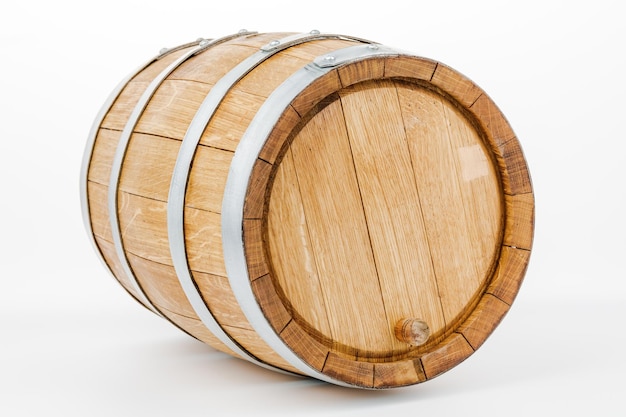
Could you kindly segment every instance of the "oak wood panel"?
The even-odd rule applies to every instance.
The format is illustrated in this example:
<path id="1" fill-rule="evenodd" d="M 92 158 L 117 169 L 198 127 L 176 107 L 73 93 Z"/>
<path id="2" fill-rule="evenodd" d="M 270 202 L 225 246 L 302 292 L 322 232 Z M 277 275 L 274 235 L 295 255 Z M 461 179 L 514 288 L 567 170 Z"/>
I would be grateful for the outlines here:
<path id="1" fill-rule="evenodd" d="M 207 84 L 183 80 L 172 80 L 166 79 L 158 88 L 140 117 L 134 131 L 138 132 L 182 140 L 194 115 L 212 86 Z"/>
<path id="2" fill-rule="evenodd" d="M 161 201 L 167 201 L 170 184 L 177 155 L 181 145 L 180 141 L 153 135 L 134 133 L 130 139 L 120 176 L 118 189 L 125 192 Z"/>
<path id="3" fill-rule="evenodd" d="M 165 309 L 180 315 L 186 316 L 192 318 L 199 319 L 184 293 L 177 276 L 176 272 L 172 266 L 162 264 L 142 258 L 127 252 L 127 258 L 137 280 L 150 302 L 161 309 Z"/>
<path id="4" fill-rule="evenodd" d="M 320 279 L 316 263 L 314 250 L 310 238 L 293 160 L 291 152 L 287 152 L 278 167 L 272 189 L 269 209 L 267 214 L 268 250 L 270 259 L 275 260 L 272 264 L 274 269 L 273 277 L 289 303 L 297 309 L 298 313 L 309 325 L 323 334 L 332 337 L 332 333 L 326 308 L 324 291 Z"/>
<path id="5" fill-rule="evenodd" d="M 324 374 L 360 387 L 373 387 L 374 383 L 374 363 L 360 362 L 344 358 L 332 352 L 329 354 L 323 369 Z"/>
<path id="6" fill-rule="evenodd" d="M 418 95 L 412 89 L 399 89 L 398 92 L 419 194 L 422 202 L 422 210 L 446 323 L 452 324 L 464 310 L 485 282 L 493 265 L 493 258 L 498 248 L 501 229 L 501 203 L 497 179 L 476 132 L 460 114 L 438 94 L 422 90 Z"/>
<path id="7" fill-rule="evenodd" d="M 266 261 L 264 250 L 263 237 L 262 239 L 263 227 L 262 220 L 258 219 L 250 219 L 243 222 L 243 232 L 244 248 L 249 278 L 252 281 L 260 277 L 269 273 L 269 267 Z"/>
<path id="8" fill-rule="evenodd" d="M 244 219 L 263 219 L 266 193 L 268 186 L 269 178 L 272 169 L 272 165 L 261 159 L 257 159 L 254 165 L 249 182 L 247 195 L 244 206 Z"/>
<path id="9" fill-rule="evenodd" d="M 516 247 L 523 249 L 530 250 L 532 246 L 534 223 L 534 197 L 532 193 L 513 195 L 505 195 L 506 209 L 507 214 L 504 241 L 505 245 Z"/>
<path id="10" fill-rule="evenodd" d="M 252 327 L 246 319 L 231 289 L 229 281 L 227 277 L 192 271 L 193 278 L 207 306 L 219 324 L 224 325 L 252 330 Z"/>
<path id="11" fill-rule="evenodd" d="M 292 101 L 291 106 L 300 116 L 304 116 L 306 114 L 324 98 L 340 90 L 342 86 L 337 70 L 331 70 L 328 73 L 314 81 L 306 88 Z"/>
<path id="12" fill-rule="evenodd" d="M 221 239 L 221 218 L 219 214 L 186 207 L 184 211 L 184 229 L 186 246 L 189 265 L 191 270 L 201 272 L 222 276 L 227 276 L 225 268 L 223 250 Z"/>
<path id="13" fill-rule="evenodd" d="M 442 343 L 437 346 L 435 350 L 425 354 L 421 358 L 422 365 L 427 379 L 431 379 L 440 374 L 452 368 L 460 363 L 473 353 L 474 351 L 465 338 L 460 333 L 454 333 Z"/>
<path id="14" fill-rule="evenodd" d="M 104 185 L 108 185 L 110 177 L 112 164 L 119 139 L 121 135 L 121 131 L 106 129 L 99 129 L 94 146 L 89 166 L 88 176 L 88 180 Z"/>
<path id="15" fill-rule="evenodd" d="M 124 88 L 107 113 L 100 127 L 108 129 L 122 131 L 142 94 L 149 85 L 149 81 L 130 81 Z"/>
<path id="16" fill-rule="evenodd" d="M 389 328 L 369 238 L 359 190 L 340 102 L 335 101 L 323 109 L 302 128 L 290 147 L 299 184 L 305 214 L 320 281 L 324 292 L 325 302 L 334 342 L 364 350 L 385 350 L 393 336 Z M 306 304 L 302 309 L 310 308 Z"/>
<path id="17" fill-rule="evenodd" d="M 361 84 L 344 90 L 340 93 L 366 219 L 388 321 L 387 328 L 392 329 L 396 322 L 405 318 L 418 318 L 426 322 L 433 333 L 442 331 L 446 323 L 443 315 L 420 203 L 395 82 L 378 82 Z M 393 338 L 392 346 L 396 349 L 408 348 L 406 344 Z"/>
<path id="18" fill-rule="evenodd" d="M 502 168 L 507 172 L 503 179 L 504 192 L 511 195 L 520 194 L 527 194 L 532 193 L 532 186 L 525 158 L 518 140 L 515 138 L 499 146 L 502 154 Z"/>
<path id="19" fill-rule="evenodd" d="M 112 243 L 113 241 L 110 225 L 107 197 L 108 199 L 108 186 L 90 181 L 88 181 L 88 196 L 91 224 L 94 235 L 102 238 Z"/>
<path id="20" fill-rule="evenodd" d="M 280 52 L 264 61 L 248 74 L 236 85 L 236 90 L 263 97 L 267 97 L 292 74 L 309 63 L 310 59 L 296 56 L 286 53 Z M 302 47 L 306 48 L 306 44 Z"/>
<path id="21" fill-rule="evenodd" d="M 191 58 L 173 72 L 167 79 L 174 80 L 185 80 L 214 85 L 229 71 L 246 58 L 256 52 L 258 49 L 251 46 L 237 45 L 232 40 L 223 44 L 216 45 Z"/>
<path id="22" fill-rule="evenodd" d="M 166 265 L 173 265 L 170 253 L 167 231 L 167 203 L 119 191 L 118 196 L 118 210 L 120 230 L 123 244 L 126 251 L 146 259 Z"/>
<path id="23" fill-rule="evenodd" d="M 510 305 L 512 304 L 518 292 L 524 276 L 530 257 L 530 251 L 506 246 L 502 246 L 500 255 L 498 267 L 487 290 L 487 292 L 492 294 Z"/>
<path id="24" fill-rule="evenodd" d="M 496 144 L 503 144 L 515 137 L 515 134 L 504 116 L 490 97 L 483 93 L 469 108 L 481 121 L 487 131 L 488 130 Z"/>
<path id="25" fill-rule="evenodd" d="M 358 61 L 350 65 L 344 66 L 339 68 L 338 71 L 342 86 L 347 87 L 362 81 L 383 78 L 385 59 L 365 59 L 367 60 Z"/>
<path id="26" fill-rule="evenodd" d="M 419 360 L 414 359 L 408 360 L 391 363 L 374 363 L 374 388 L 386 388 L 397 387 L 414 384 L 418 382 L 422 382 L 426 380 L 425 375 Z"/>
<path id="27" fill-rule="evenodd" d="M 200 144 L 234 152 L 240 140 L 257 111 L 264 102 L 265 98 L 254 94 L 247 93 L 237 90 L 231 90 L 224 98 L 221 105 L 216 110 L 213 117 L 204 131 L 200 140 Z"/>
<path id="28" fill-rule="evenodd" d="M 329 348 L 312 339 L 310 335 L 304 330 L 292 319 L 287 325 L 280 334 L 281 337 L 290 348 L 316 370 L 321 371 L 323 367 L 329 352 Z"/>
<path id="29" fill-rule="evenodd" d="M 221 213 L 222 207 L 222 198 L 231 162 L 234 155 L 233 152 L 227 151 L 206 146 L 198 146 L 192 164 L 200 169 L 191 169 L 188 182 L 185 203 L 186 206 L 214 212 L 215 213 Z"/>
<path id="30" fill-rule="evenodd" d="M 386 58 L 385 63 L 384 77 L 394 77 L 409 78 L 429 81 L 432 77 L 437 64 L 435 61 L 423 58 L 402 56 L 400 57 L 394 57 Z"/>
<path id="31" fill-rule="evenodd" d="M 441 88 L 466 107 L 470 107 L 479 97 L 482 93 L 482 90 L 471 81 L 451 68 L 441 63 L 438 63 L 431 80 L 433 84 Z"/>
<path id="32" fill-rule="evenodd" d="M 278 335 L 292 319 L 292 317 L 283 304 L 277 294 L 271 278 L 268 273 L 252 282 L 252 287 L 255 294 L 257 294 L 257 300 L 262 310 L 264 315 L 272 326 Z"/>
<path id="33" fill-rule="evenodd" d="M 474 350 L 478 349 L 495 329 L 509 309 L 509 305 L 495 296 L 486 293 L 481 299 L 476 308 L 468 318 L 456 331 L 462 334 Z"/>
<path id="34" fill-rule="evenodd" d="M 288 128 L 294 128 L 301 118 L 298 113 L 289 105 L 281 115 L 271 134 L 271 138 L 266 141 L 265 145 L 259 154 L 259 158 L 269 163 L 273 164 L 281 150 L 281 144 L 285 142 L 291 134 L 291 130 Z"/>

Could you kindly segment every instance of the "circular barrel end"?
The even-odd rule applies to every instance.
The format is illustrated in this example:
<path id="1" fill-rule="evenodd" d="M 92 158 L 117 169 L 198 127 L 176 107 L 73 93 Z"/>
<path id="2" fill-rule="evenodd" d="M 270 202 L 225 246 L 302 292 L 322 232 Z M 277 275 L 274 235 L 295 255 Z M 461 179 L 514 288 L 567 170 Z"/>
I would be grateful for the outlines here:
<path id="1" fill-rule="evenodd" d="M 395 335 L 397 339 L 412 346 L 419 346 L 424 344 L 430 338 L 430 329 L 427 323 L 422 320 L 412 318 L 410 319 L 402 319 L 397 322 L 394 329 Z"/>

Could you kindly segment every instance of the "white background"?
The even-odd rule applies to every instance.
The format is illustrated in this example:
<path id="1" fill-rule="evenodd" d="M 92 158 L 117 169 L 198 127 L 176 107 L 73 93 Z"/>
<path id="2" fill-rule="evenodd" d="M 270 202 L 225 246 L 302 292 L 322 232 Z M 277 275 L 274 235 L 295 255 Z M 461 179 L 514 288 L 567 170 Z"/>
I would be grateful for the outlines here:
<path id="1" fill-rule="evenodd" d="M 246 0 L 193 2 L 187 0 L 105 1 L 3 1 L 0 17 L 0 416 L 123 416 L 290 415 L 437 415 L 536 415 L 592 413 L 599 416 L 626 415 L 620 399 L 626 393 L 623 325 L 626 314 L 625 253 L 626 207 L 624 135 L 626 55 L 623 1 L 399 1 L 371 2 Z M 318 30 L 364 37 L 446 63 L 474 80 L 492 97 L 506 115 L 520 139 L 531 171 L 537 201 L 535 246 L 524 285 L 510 313 L 484 346 L 465 362 L 437 379 L 415 386 L 383 392 L 362 391 L 278 375 L 217 352 L 188 337 L 136 304 L 112 279 L 98 261 L 83 231 L 78 193 L 78 181 L 84 142 L 95 114 L 118 81 L 161 48 L 205 37 L 219 37 L 245 28 L 262 32 Z"/>

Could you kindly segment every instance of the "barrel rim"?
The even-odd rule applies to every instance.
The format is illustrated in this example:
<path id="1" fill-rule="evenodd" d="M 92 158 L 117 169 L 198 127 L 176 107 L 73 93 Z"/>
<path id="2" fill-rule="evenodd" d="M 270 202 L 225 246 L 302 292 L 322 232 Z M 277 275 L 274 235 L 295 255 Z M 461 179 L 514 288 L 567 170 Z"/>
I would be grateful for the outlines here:
<path id="1" fill-rule="evenodd" d="M 369 388 L 386 388 L 392 386 L 410 385 L 430 379 L 450 369 L 471 355 L 489 336 L 509 309 L 523 279 L 530 255 L 534 225 L 534 198 L 529 174 L 518 140 L 501 112 L 485 92 L 463 75 L 441 63 L 417 56 L 389 52 L 351 61 L 333 67 L 312 81 L 316 88 L 303 88 L 281 111 L 274 126 L 254 155 L 248 155 L 246 167 L 242 169 L 237 165 L 239 179 L 247 175 L 246 191 L 234 189 L 230 170 L 222 213 L 238 211 L 240 222 L 231 223 L 233 215 L 223 219 L 224 240 L 237 234 L 236 244 L 240 245 L 238 262 L 246 262 L 245 271 L 233 264 L 232 243 L 223 245 L 229 275 L 234 277 L 232 284 L 240 304 L 251 304 L 250 293 L 257 307 L 249 308 L 247 315 L 261 314 L 253 326 L 264 339 L 279 339 L 289 351 L 286 356 L 293 355 L 315 371 L 306 373 L 317 378 Z M 322 347 L 292 320 L 285 319 L 286 311 L 276 311 L 276 302 L 281 303 L 269 279 L 267 285 L 251 274 L 253 267 L 268 260 L 247 258 L 248 254 L 260 252 L 252 249 L 259 245 L 258 214 L 265 210 L 266 200 L 253 195 L 259 185 L 268 187 L 269 170 L 256 167 L 275 163 L 279 151 L 290 132 L 304 114 L 325 97 L 334 92 L 338 84 L 343 87 L 375 78 L 365 70 L 358 71 L 370 59 L 385 59 L 384 78 L 399 78 L 429 83 L 449 95 L 474 118 L 485 133 L 489 148 L 496 161 L 506 204 L 504 212 L 504 235 L 495 270 L 484 291 L 464 319 L 449 335 L 430 350 L 415 357 L 394 362 L 378 363 L 349 359 Z M 354 76 L 347 81 L 339 77 L 337 69 L 355 66 Z M 364 372 L 372 375 L 371 381 L 365 382 L 358 376 Z M 241 205 L 230 205 L 234 192 L 240 193 L 237 198 Z M 295 75 L 283 84 L 294 86 Z M 318 357 L 325 349 L 328 351 L 323 358 Z M 255 138 L 259 141 L 259 132 L 254 132 Z M 241 297 L 241 292 L 248 292 L 247 296 Z M 308 71 L 318 70 L 309 66 Z M 390 379 L 389 375 L 399 375 Z"/>

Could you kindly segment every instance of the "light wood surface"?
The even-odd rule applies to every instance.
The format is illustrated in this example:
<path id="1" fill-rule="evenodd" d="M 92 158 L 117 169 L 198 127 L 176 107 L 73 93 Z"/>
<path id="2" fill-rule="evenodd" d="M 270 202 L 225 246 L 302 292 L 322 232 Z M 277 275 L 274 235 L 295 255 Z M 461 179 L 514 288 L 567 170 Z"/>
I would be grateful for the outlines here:
<path id="1" fill-rule="evenodd" d="M 265 317 L 278 336 L 308 366 L 328 376 L 358 387 L 387 388 L 420 383 L 452 368 L 479 348 L 505 315 L 519 290 L 532 249 L 534 204 L 531 182 L 518 139 L 495 103 L 473 82 L 441 63 L 420 57 L 392 56 L 351 62 L 327 73 L 300 92 L 280 118 L 255 163 L 246 195 L 243 224 L 244 248 L 252 290 Z M 109 268 L 132 297 L 139 298 L 114 249 L 107 202 L 109 192 L 119 193 L 118 216 L 125 255 L 142 290 L 164 316 L 184 331 L 222 351 L 237 356 L 205 328 L 183 292 L 172 264 L 167 229 L 167 200 L 174 166 L 185 132 L 204 98 L 226 73 L 266 44 L 287 34 L 260 34 L 241 37 L 211 48 L 183 63 L 161 84 L 143 112 L 131 136 L 116 190 L 108 190 L 111 166 L 122 130 L 145 88 L 164 68 L 186 51 L 178 51 L 152 63 L 127 84 L 100 125 L 89 167 L 87 196 L 95 240 Z M 307 42 L 284 50 L 257 66 L 228 92 L 205 129 L 194 155 L 185 198 L 184 231 L 189 270 L 204 302 L 226 334 L 253 357 L 281 369 L 300 373 L 267 345 L 242 312 L 227 277 L 222 246 L 221 213 L 225 185 L 239 141 L 265 100 L 292 74 L 318 56 L 359 42 L 330 39 Z"/>
<path id="2" fill-rule="evenodd" d="M 408 344 L 395 338 L 394 327 L 400 318 L 415 317 L 424 320 L 437 338 L 447 332 L 466 314 L 465 307 L 475 302 L 478 292 L 485 287 L 492 271 L 502 235 L 502 199 L 495 170 L 478 134 L 461 114 L 440 95 L 410 84 L 390 81 L 378 81 L 374 83 L 363 83 L 341 90 L 335 100 L 315 114 L 297 134 L 277 169 L 268 208 L 268 255 L 286 303 L 307 328 L 316 329 L 315 338 L 333 341 L 336 348 L 363 356 L 393 356 L 408 349 Z"/>

